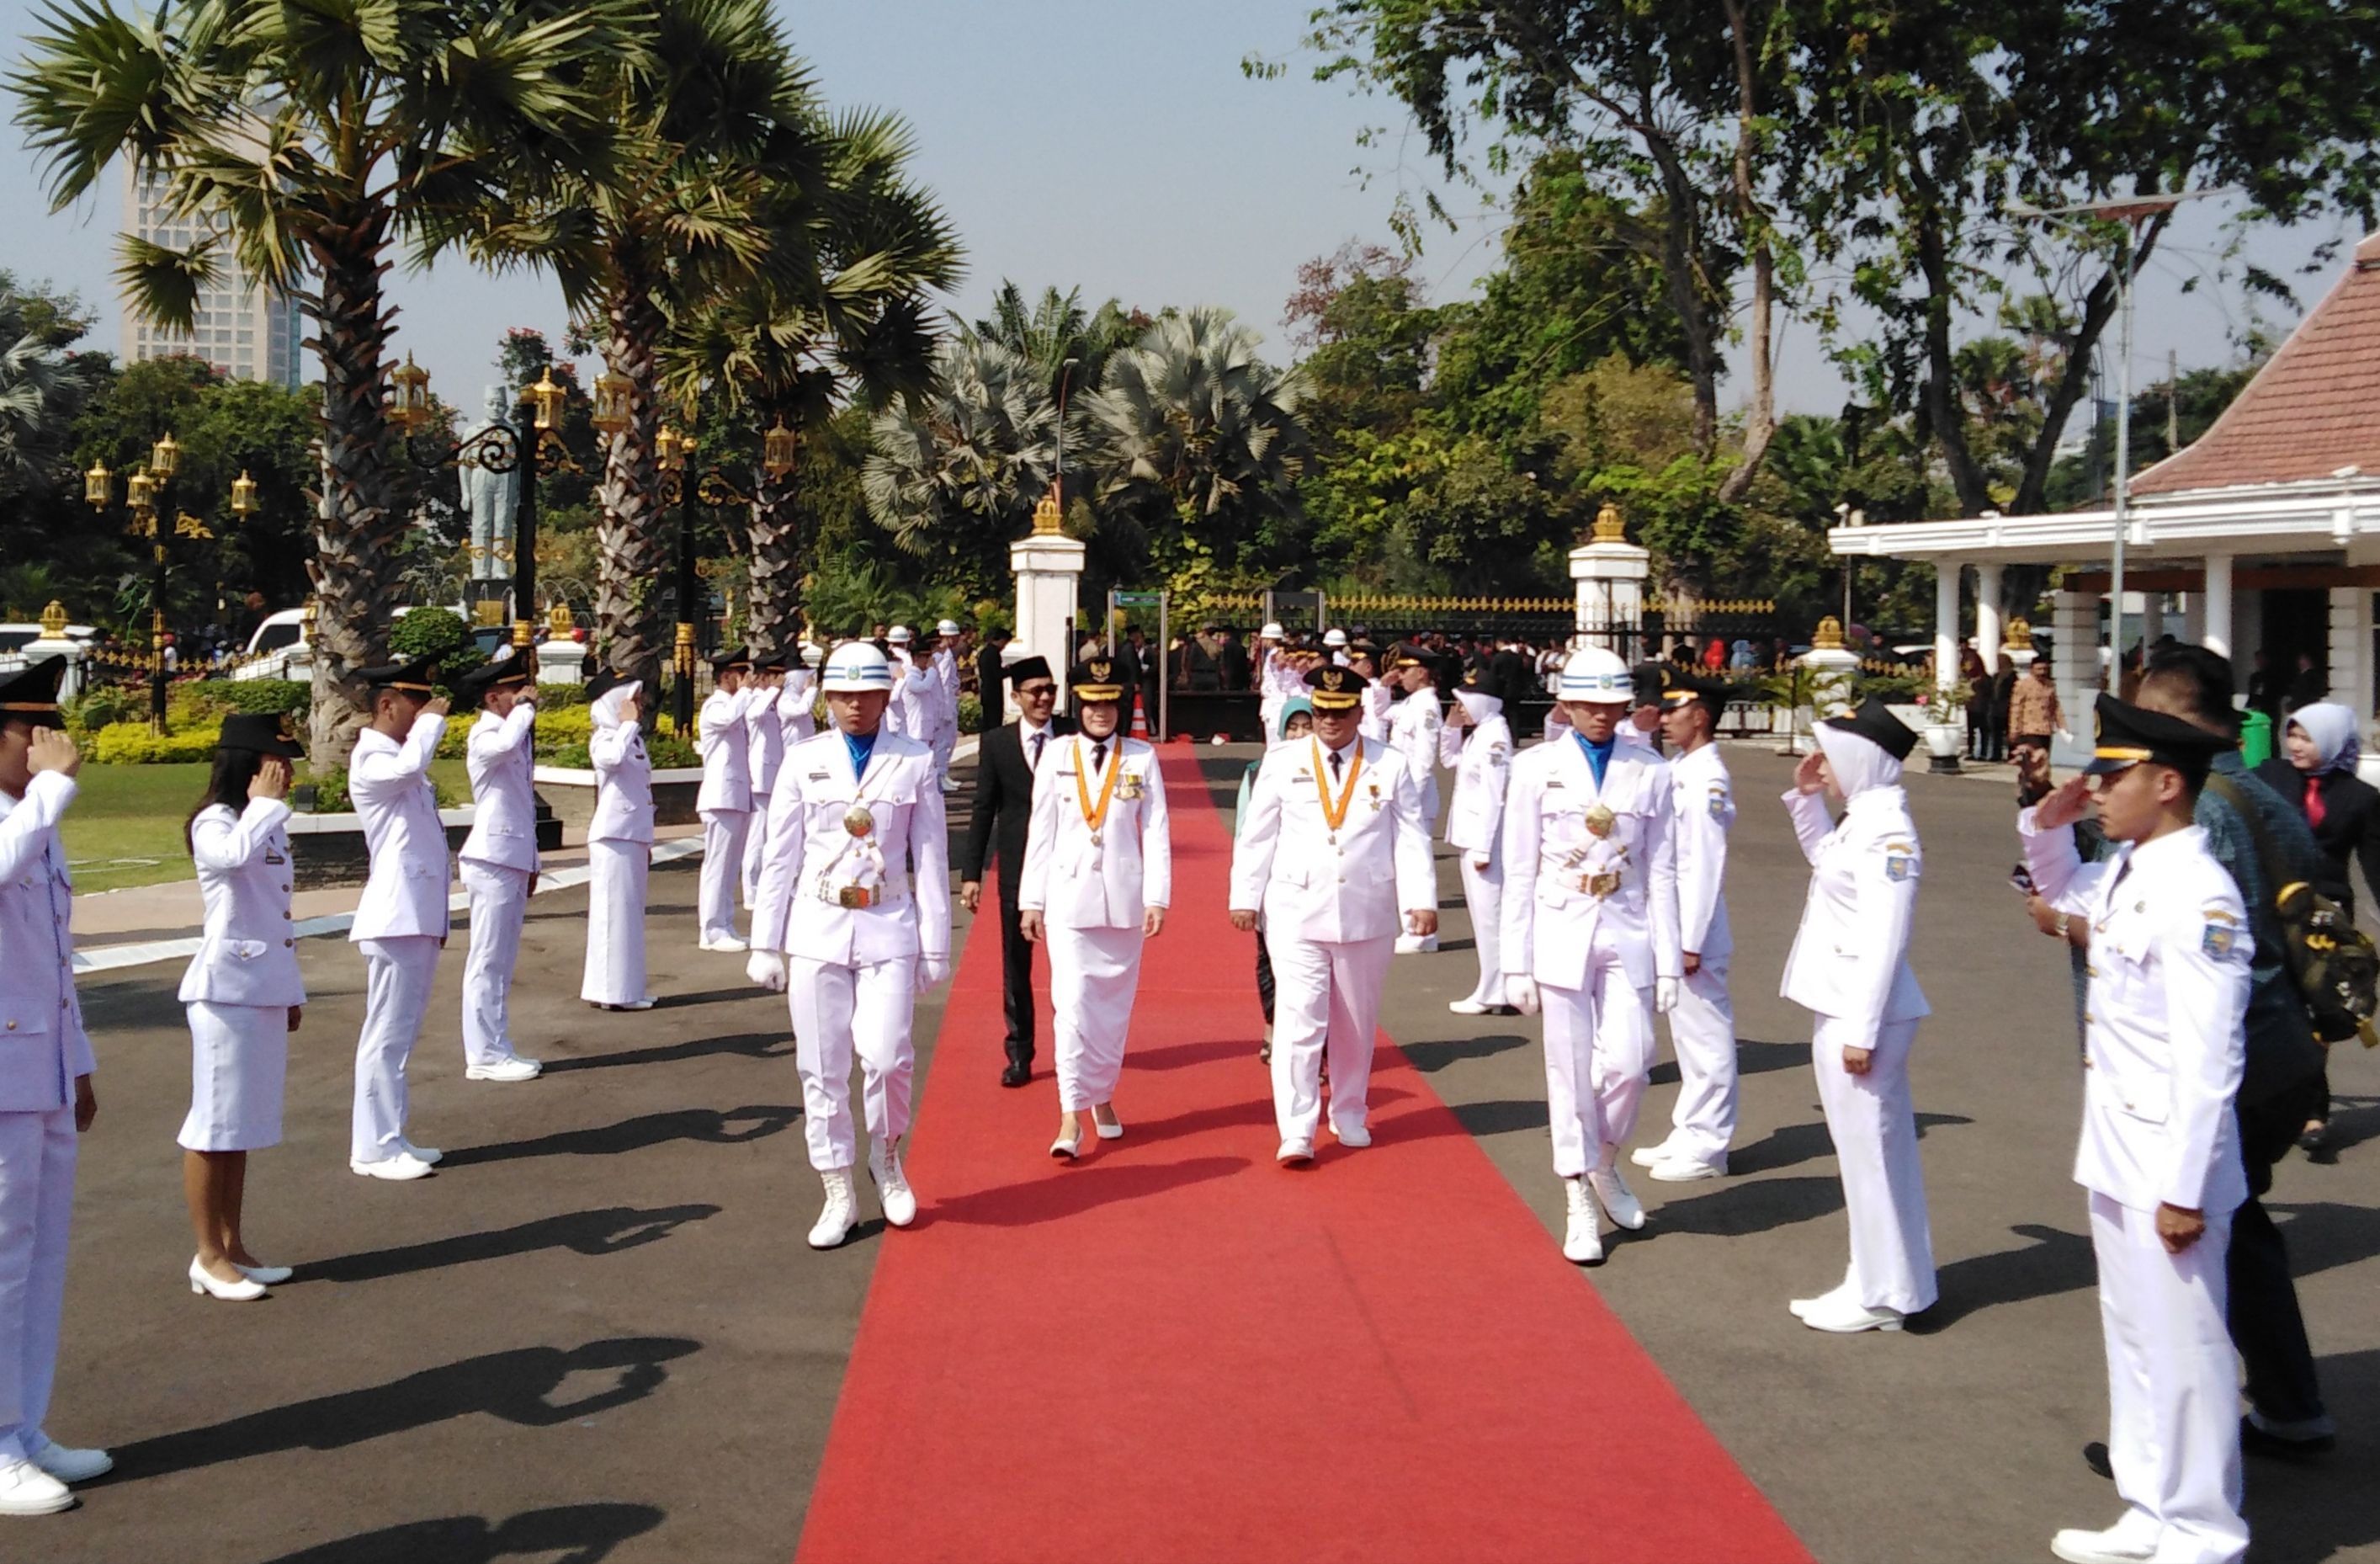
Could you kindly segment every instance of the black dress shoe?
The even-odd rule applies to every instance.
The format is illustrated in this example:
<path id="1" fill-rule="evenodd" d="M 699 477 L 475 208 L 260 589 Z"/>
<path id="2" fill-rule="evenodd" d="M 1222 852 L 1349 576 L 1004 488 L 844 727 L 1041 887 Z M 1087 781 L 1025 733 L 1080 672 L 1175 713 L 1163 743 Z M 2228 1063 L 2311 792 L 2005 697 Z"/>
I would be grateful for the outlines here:
<path id="1" fill-rule="evenodd" d="M 1031 1080 L 1031 1067 L 1029 1061 L 1012 1060 L 1005 1068 L 1001 1078 L 1001 1084 L 1007 1088 L 1019 1088 L 1028 1085 Z"/>
<path id="2" fill-rule="evenodd" d="M 2086 1466 L 2100 1478 L 2112 1481 L 2113 1476 L 2107 1444 L 2098 1441 L 2093 1441 L 2082 1447 L 2082 1454 Z"/>
<path id="3" fill-rule="evenodd" d="M 2240 1442 L 2243 1454 L 2289 1460 L 2303 1460 L 2335 1448 L 2335 1435 L 2321 1435 L 2307 1438 L 2293 1438 L 2278 1436 L 2258 1426 L 2244 1415 L 2240 1423 Z"/>

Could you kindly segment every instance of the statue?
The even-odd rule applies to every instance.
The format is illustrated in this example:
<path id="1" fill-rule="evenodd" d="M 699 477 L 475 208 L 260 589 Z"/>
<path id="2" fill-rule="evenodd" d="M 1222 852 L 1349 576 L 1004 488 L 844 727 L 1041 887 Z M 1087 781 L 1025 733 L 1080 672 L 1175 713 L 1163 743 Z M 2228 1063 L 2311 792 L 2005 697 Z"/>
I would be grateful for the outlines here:
<path id="1" fill-rule="evenodd" d="M 469 575 L 473 580 L 508 581 L 512 579 L 516 517 L 519 496 L 520 470 L 493 471 L 467 455 L 460 465 L 460 499 L 463 511 L 470 519 Z M 507 385 L 490 385 L 485 392 L 485 421 L 467 430 L 461 437 L 464 446 L 492 428 L 511 430 L 517 443 L 518 430 L 506 415 L 512 410 L 513 394 Z"/>

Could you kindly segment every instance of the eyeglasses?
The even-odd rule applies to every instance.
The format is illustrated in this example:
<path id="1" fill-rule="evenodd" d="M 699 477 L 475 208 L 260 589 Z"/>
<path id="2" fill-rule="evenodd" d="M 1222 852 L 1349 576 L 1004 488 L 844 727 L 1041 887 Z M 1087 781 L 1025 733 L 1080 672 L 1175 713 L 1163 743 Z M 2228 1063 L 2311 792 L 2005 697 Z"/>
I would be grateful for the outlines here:
<path id="1" fill-rule="evenodd" d="M 1016 693 L 1019 698 L 1036 700 L 1054 697 L 1058 690 L 1054 683 L 1028 683 L 1017 687 Z"/>

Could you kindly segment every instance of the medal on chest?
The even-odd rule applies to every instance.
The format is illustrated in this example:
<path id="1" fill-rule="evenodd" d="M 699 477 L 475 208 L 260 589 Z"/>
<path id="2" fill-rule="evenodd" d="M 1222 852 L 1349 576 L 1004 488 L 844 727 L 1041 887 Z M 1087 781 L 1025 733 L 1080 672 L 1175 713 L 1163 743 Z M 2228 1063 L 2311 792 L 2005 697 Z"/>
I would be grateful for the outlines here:
<path id="1" fill-rule="evenodd" d="M 1363 769 L 1363 755 L 1360 744 L 1354 748 L 1343 782 L 1334 800 L 1327 776 L 1327 764 L 1319 740 L 1310 738 L 1312 766 L 1318 800 L 1328 830 L 1330 845 L 1337 845 Z M 1378 788 L 1376 784 L 1372 791 L 1377 800 Z"/>
<path id="2" fill-rule="evenodd" d="M 1093 847 L 1102 846 L 1104 823 L 1118 786 L 1119 774 L 1123 770 L 1121 750 L 1110 757 L 1103 772 L 1099 793 L 1095 804 L 1090 793 L 1081 742 L 1078 738 L 1075 741 L 1076 755 L 1074 774 L 1078 804 Z"/>

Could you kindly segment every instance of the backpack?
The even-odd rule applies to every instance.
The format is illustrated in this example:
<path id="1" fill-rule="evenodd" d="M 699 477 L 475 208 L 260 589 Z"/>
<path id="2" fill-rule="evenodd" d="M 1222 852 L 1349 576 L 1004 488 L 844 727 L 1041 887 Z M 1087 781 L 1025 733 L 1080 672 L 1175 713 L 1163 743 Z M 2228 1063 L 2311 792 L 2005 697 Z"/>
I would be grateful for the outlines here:
<path id="1" fill-rule="evenodd" d="M 2380 948 L 2356 926 L 2344 907 L 2303 880 L 2290 880 L 2257 809 L 2230 778 L 2210 774 L 2208 781 L 2240 817 L 2252 835 L 2263 879 L 2273 891 L 2272 912 L 2281 933 L 2283 963 L 2307 1009 L 2315 1036 L 2326 1045 L 2359 1035 L 2367 1048 L 2380 1044 L 2372 1020 L 2380 1008 Z"/>

